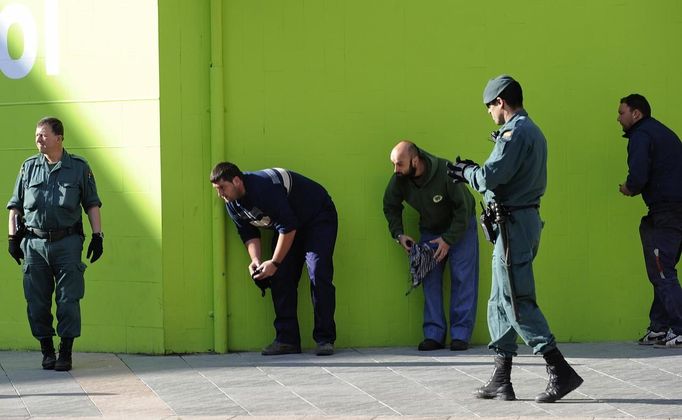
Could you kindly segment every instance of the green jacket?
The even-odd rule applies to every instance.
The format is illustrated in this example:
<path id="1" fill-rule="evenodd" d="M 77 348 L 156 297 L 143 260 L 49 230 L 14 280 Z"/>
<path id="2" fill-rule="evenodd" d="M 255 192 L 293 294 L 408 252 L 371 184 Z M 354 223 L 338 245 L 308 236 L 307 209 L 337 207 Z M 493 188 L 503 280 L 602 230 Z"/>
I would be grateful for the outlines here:
<path id="1" fill-rule="evenodd" d="M 465 232 L 468 224 L 475 211 L 475 202 L 472 195 L 463 183 L 453 183 L 451 179 L 447 174 L 446 161 L 421 150 L 420 155 L 426 165 L 426 172 L 416 184 L 411 178 L 392 176 L 385 191 L 383 202 L 383 210 L 388 223 L 389 230 L 393 238 L 404 233 L 402 220 L 403 202 L 406 202 L 420 214 L 419 228 L 434 234 L 439 234 L 450 245 L 455 244 Z"/>
<path id="2" fill-rule="evenodd" d="M 23 211 L 26 226 L 44 230 L 53 230 L 69 228 L 81 221 L 81 208 L 86 211 L 92 207 L 102 205 L 97 193 L 94 177 L 87 162 L 82 157 L 68 154 L 65 149 L 61 159 L 51 170 L 43 154 L 34 155 L 23 162 L 15 183 L 12 196 L 7 205 L 8 209 L 15 208 Z"/>

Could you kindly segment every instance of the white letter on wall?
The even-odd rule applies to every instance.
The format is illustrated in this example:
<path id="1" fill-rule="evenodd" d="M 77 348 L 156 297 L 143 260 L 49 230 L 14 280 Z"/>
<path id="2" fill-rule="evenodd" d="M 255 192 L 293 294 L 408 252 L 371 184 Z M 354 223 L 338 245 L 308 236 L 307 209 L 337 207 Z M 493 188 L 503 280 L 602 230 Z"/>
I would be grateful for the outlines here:
<path id="1" fill-rule="evenodd" d="M 44 15 L 45 23 L 45 55 L 46 75 L 57 75 L 59 72 L 59 39 L 58 24 L 59 20 L 58 7 L 58 0 L 45 0 L 45 11 Z"/>
<path id="2" fill-rule="evenodd" d="M 36 60 L 38 45 L 37 27 L 32 14 L 26 6 L 17 4 L 10 4 L 0 12 L 0 71 L 9 78 L 14 79 L 19 79 L 25 77 L 31 70 Z M 13 59 L 9 54 L 8 36 L 10 27 L 15 23 L 21 26 L 24 39 L 24 46 L 22 55 L 17 60 Z"/>

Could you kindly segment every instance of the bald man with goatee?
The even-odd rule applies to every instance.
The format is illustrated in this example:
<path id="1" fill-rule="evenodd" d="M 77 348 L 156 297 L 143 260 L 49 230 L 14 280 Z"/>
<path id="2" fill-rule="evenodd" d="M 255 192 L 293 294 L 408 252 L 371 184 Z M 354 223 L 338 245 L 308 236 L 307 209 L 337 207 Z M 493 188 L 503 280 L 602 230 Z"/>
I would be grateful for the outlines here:
<path id="1" fill-rule="evenodd" d="M 394 172 L 390 179 L 384 195 L 383 206 L 391 236 L 408 252 L 417 241 L 407 234 L 402 221 L 403 203 L 407 203 L 419 213 L 419 242 L 428 244 L 434 251 L 437 264 L 423 280 L 424 296 L 423 330 L 424 340 L 417 346 L 420 351 L 444 349 L 448 330 L 444 312 L 442 279 L 445 266 L 449 260 L 451 279 L 450 314 L 450 349 L 456 351 L 468 349 L 475 320 L 479 274 L 478 265 L 478 243 L 475 213 L 475 201 L 465 185 L 452 183 L 447 174 L 446 160 L 432 155 L 420 149 L 412 142 L 403 139 L 391 150 L 390 159 L 394 167 Z"/>

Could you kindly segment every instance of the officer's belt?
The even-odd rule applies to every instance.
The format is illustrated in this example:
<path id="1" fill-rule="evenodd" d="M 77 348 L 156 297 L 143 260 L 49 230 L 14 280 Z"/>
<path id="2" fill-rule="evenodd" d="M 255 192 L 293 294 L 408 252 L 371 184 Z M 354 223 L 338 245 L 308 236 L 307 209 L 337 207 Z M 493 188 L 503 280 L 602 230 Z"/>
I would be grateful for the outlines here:
<path id="1" fill-rule="evenodd" d="M 66 237 L 80 232 L 76 227 L 70 227 L 65 229 L 51 230 L 47 231 L 31 227 L 27 227 L 28 232 L 37 237 L 41 239 L 45 239 L 49 242 L 55 242 L 60 240 Z"/>
<path id="2" fill-rule="evenodd" d="M 531 208 L 539 209 L 541 205 L 537 204 L 532 204 L 532 205 L 512 206 L 510 206 L 502 205 L 503 208 L 510 212 Z"/>

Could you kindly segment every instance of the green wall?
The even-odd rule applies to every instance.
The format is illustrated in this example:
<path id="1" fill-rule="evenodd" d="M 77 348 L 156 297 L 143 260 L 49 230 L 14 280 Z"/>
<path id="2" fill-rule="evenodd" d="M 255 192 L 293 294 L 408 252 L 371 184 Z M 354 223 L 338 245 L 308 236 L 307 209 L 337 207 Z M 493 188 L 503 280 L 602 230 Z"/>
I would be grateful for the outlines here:
<path id="1" fill-rule="evenodd" d="M 77 341 L 76 350 L 135 352 L 164 352 L 163 288 L 161 258 L 161 201 L 157 10 L 154 2 L 118 1 L 35 0 L 31 1 L 0 1 L 0 20 L 3 24 L 1 49 L 9 51 L 9 56 L 0 61 L 0 125 L 3 129 L 0 158 L 0 186 L 4 200 L 8 200 L 20 166 L 24 159 L 37 152 L 34 142 L 35 124 L 44 115 L 57 115 L 65 124 L 65 147 L 70 152 L 84 156 L 92 166 L 102 201 L 102 224 L 106 235 L 103 258 L 86 269 L 86 297 L 81 304 L 83 314 L 82 337 Z M 0 349 L 36 348 L 38 343 L 31 335 L 27 322 L 20 267 L 5 253 L 0 263 Z M 24 60 L 27 64 L 25 73 L 17 78 L 10 78 L 5 71 L 18 68 Z"/>
<path id="2" fill-rule="evenodd" d="M 559 1 L 489 2 L 382 0 L 248 0 L 156 1 L 0 0 L 0 23 L 12 20 L 12 10 L 28 11 L 36 28 L 16 23 L 0 31 L 0 39 L 7 39 L 9 59 L 0 55 L 0 68 L 19 62 L 35 46 L 37 58 L 26 74 L 16 79 L 0 73 L 0 123 L 5 132 L 0 147 L 0 181 L 7 200 L 21 161 L 34 152 L 34 122 L 49 113 L 65 120 L 67 150 L 85 156 L 93 167 L 104 206 L 105 255 L 87 269 L 82 334 L 76 350 L 156 353 L 259 349 L 273 338 L 270 294 L 262 298 L 247 276 L 247 254 L 206 178 L 215 160 L 230 159 L 247 171 L 280 165 L 300 172 L 326 185 L 339 209 L 340 227 L 336 256 L 338 346 L 415 345 L 421 338 L 422 294 L 418 291 L 404 297 L 408 279 L 406 257 L 388 235 L 380 200 L 392 169 L 387 156 L 395 142 L 406 137 L 436 155 L 485 160 L 491 148 L 486 134 L 495 129 L 480 100 L 485 81 L 501 73 L 512 73 L 525 87 L 527 111 L 543 129 L 549 142 L 549 186 L 541 207 L 546 226 L 536 267 L 539 301 L 560 341 L 631 340 L 645 330 L 651 295 L 639 247 L 637 224 L 645 209 L 639 198 L 624 198 L 616 191 L 626 172 L 626 144 L 615 116 L 619 98 L 634 91 L 649 97 L 656 117 L 681 134 L 682 125 L 672 106 L 682 91 L 678 76 L 682 53 L 676 43 L 682 32 L 682 3 L 672 0 L 645 3 L 637 0 Z M 38 348 L 28 329 L 19 268 L 7 254 L 0 262 L 0 349 Z M 481 239 L 481 281 L 475 343 L 487 342 L 485 310 L 490 281 L 490 246 Z M 306 277 L 300 283 L 299 310 L 304 346 L 311 347 L 312 313 Z M 406 211 L 407 231 L 416 235 L 416 214 Z"/>
<path id="3" fill-rule="evenodd" d="M 682 133 L 682 124 L 672 105 L 682 91 L 678 76 L 682 52 L 677 44 L 682 30 L 682 3 L 675 1 L 565 1 L 483 2 L 386 0 L 366 1 L 226 1 L 224 16 L 226 123 L 226 157 L 248 170 L 280 165 L 303 173 L 325 184 L 336 202 L 341 219 L 336 255 L 338 346 L 415 345 L 421 338 L 421 292 L 405 297 L 408 264 L 401 250 L 388 236 L 380 201 L 392 169 L 387 155 L 398 139 L 411 139 L 424 149 L 444 157 L 461 156 L 484 162 L 493 144 L 485 140 L 494 127 L 480 100 L 486 80 L 504 72 L 514 75 L 525 87 L 527 111 L 544 130 L 549 142 L 549 186 L 541 208 L 546 225 L 536 268 L 539 301 L 558 339 L 578 341 L 629 340 L 644 332 L 652 292 L 645 275 L 636 226 L 645 209 L 640 199 L 623 198 L 617 191 L 626 174 L 626 144 L 615 118 L 619 99 L 630 92 L 641 92 L 652 101 L 655 116 Z M 228 226 L 228 272 L 229 345 L 231 349 L 254 349 L 272 340 L 272 312 L 270 298 L 261 299 L 246 275 L 247 257 L 232 227 Z M 487 342 L 485 311 L 490 282 L 490 246 L 481 240 L 481 275 L 478 320 L 473 341 Z M 302 330 L 306 346 L 311 346 L 311 313 L 307 284 L 302 280 L 299 299 Z M 410 212 L 408 233 L 416 234 L 414 214 Z"/>
<path id="4" fill-rule="evenodd" d="M 209 108 L 210 26 L 209 1 L 194 2 L 179 0 L 159 1 L 159 31 L 161 106 L 161 154 L 163 230 L 163 257 L 165 342 L 167 351 L 178 352 L 205 351 L 214 349 L 213 320 L 212 249 L 211 186 L 207 179 L 210 168 L 210 112 Z"/>

